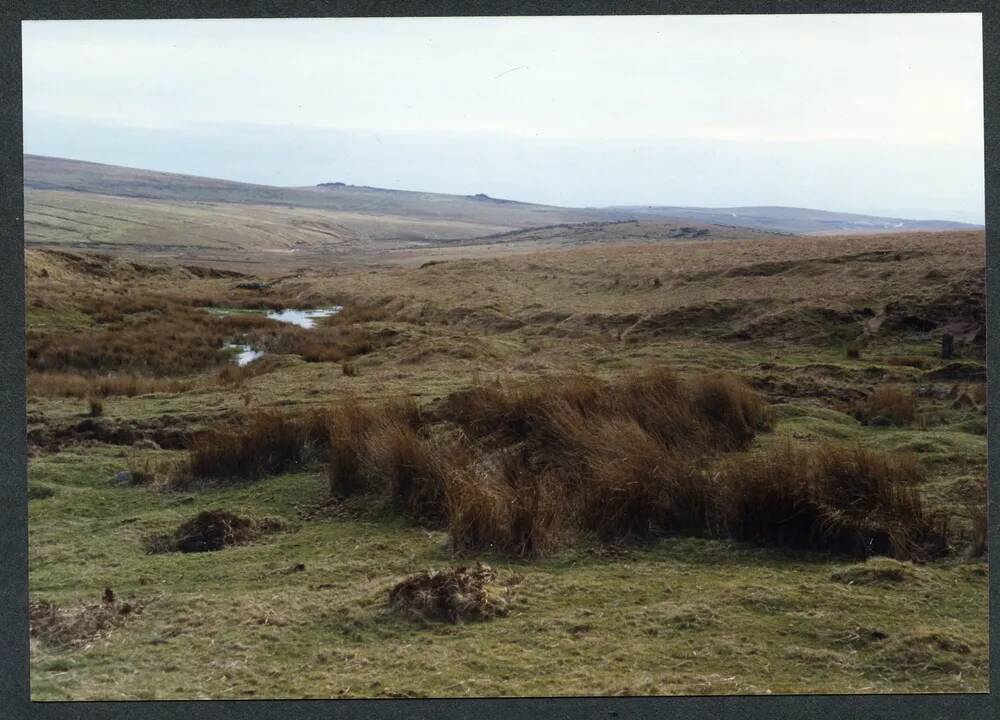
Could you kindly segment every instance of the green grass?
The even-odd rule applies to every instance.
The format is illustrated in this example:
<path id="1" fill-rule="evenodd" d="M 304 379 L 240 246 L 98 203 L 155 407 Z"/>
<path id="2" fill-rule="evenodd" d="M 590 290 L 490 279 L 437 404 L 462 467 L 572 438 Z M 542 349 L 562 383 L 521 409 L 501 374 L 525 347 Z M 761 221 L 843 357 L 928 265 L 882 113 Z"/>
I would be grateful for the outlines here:
<path id="1" fill-rule="evenodd" d="M 77 329 L 91 327 L 94 323 L 90 316 L 78 310 L 72 309 L 48 309 L 28 307 L 26 313 L 26 320 L 27 326 L 33 329 Z"/>
<path id="2" fill-rule="evenodd" d="M 184 495 L 114 486 L 113 474 L 125 461 L 120 450 L 95 449 L 82 453 L 59 453 L 32 463 L 31 480 L 56 488 L 56 494 L 30 507 L 31 596 L 66 604 L 95 601 L 106 586 L 144 606 L 139 614 L 88 649 L 61 652 L 41 646 L 32 660 L 32 693 L 35 700 L 285 697 L 934 691 L 983 691 L 986 686 L 986 564 L 945 562 L 921 567 L 913 579 L 890 585 L 847 585 L 832 578 L 853 564 L 824 556 L 752 549 L 725 542 L 678 538 L 616 552 L 586 546 L 535 562 L 513 562 L 503 557 L 477 556 L 499 568 L 502 581 L 516 574 L 523 576 L 510 617 L 484 623 L 443 625 L 390 615 L 384 604 L 390 586 L 411 572 L 459 563 L 445 550 L 445 537 L 385 516 L 298 520 L 297 508 L 325 499 L 327 481 L 322 471 L 290 474 L 235 488 Z M 145 555 L 140 542 L 146 534 L 167 531 L 199 511 L 218 507 L 256 516 L 278 516 L 290 522 L 291 530 L 217 553 Z M 926 625 L 941 629 L 969 649 L 963 654 L 940 648 L 940 639 L 913 634 Z M 900 656 L 931 659 L 900 672 Z M 284 572 L 297 562 L 306 565 L 304 572 Z"/>

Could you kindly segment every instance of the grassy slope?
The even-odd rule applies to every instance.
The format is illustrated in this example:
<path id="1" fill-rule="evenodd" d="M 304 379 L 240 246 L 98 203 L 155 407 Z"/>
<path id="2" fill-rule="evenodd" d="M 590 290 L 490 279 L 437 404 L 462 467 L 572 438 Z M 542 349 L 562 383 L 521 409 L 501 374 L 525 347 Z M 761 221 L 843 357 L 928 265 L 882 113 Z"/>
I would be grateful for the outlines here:
<path id="1" fill-rule="evenodd" d="M 532 564 L 483 555 L 506 576 L 523 575 L 511 616 L 484 624 L 445 626 L 410 621 L 388 614 L 383 603 L 388 586 L 409 573 L 473 559 L 450 557 L 443 537 L 378 513 L 298 520 L 297 508 L 326 498 L 326 479 L 318 467 L 227 490 L 181 495 L 114 486 L 113 473 L 143 458 L 173 458 L 176 452 L 75 444 L 31 458 L 30 480 L 55 489 L 55 495 L 30 502 L 31 596 L 69 604 L 96 600 L 105 586 L 144 604 L 143 612 L 86 650 L 64 651 L 40 645 L 31 663 L 34 699 L 641 693 L 848 692 L 986 690 L 986 563 L 956 558 L 918 567 L 899 585 L 848 585 L 832 579 L 849 561 L 694 540 L 667 540 L 614 554 L 584 546 Z M 402 299 L 396 312 L 370 325 L 399 332 L 398 342 L 355 361 L 357 377 L 344 376 L 339 365 L 288 359 L 276 371 L 250 379 L 238 392 L 218 388 L 104 401 L 106 420 L 129 422 L 169 419 L 193 427 L 240 408 L 322 404 L 351 393 L 373 398 L 412 394 L 424 403 L 481 377 L 529 378 L 579 367 L 610 376 L 654 360 L 686 370 L 721 367 L 754 379 L 778 408 L 778 425 L 757 444 L 834 439 L 917 453 L 930 474 L 925 492 L 932 505 L 961 513 L 972 480 L 985 472 L 985 430 L 981 408 L 952 409 L 950 400 L 921 399 L 921 411 L 933 415 L 928 428 L 872 428 L 845 414 L 837 398 L 866 392 L 886 377 L 915 386 L 931 385 L 919 370 L 887 365 L 891 354 L 936 355 L 934 338 L 873 337 L 859 359 L 847 359 L 838 340 L 718 342 L 714 325 L 691 323 L 681 335 L 622 342 L 593 324 L 560 327 L 537 316 L 543 310 L 574 312 L 582 316 L 661 312 L 669 307 L 768 297 L 780 304 L 872 304 L 903 295 L 930 296 L 982 269 L 982 235 L 736 244 L 725 254 L 710 244 L 586 250 L 351 275 L 306 274 L 281 283 L 304 301 L 392 296 Z M 108 278 L 93 278 L 54 258 L 33 254 L 29 259 L 29 298 L 42 294 L 50 307 L 32 309 L 31 327 L 89 327 L 66 291 L 111 289 L 118 278 L 136 291 L 225 292 L 236 280 L 195 278 L 181 271 L 145 276 L 120 264 Z M 167 531 L 202 509 L 217 508 L 290 520 L 298 528 L 247 546 L 201 556 L 144 555 L 140 540 L 147 533 Z M 45 428 L 78 423 L 87 407 L 80 399 L 30 399 L 31 426 Z M 880 248 L 924 252 L 895 261 L 816 262 Z M 483 321 L 486 312 L 534 320 L 519 329 L 499 329 Z M 792 263 L 767 277 L 728 272 L 777 260 Z M 449 307 L 467 307 L 460 316 L 440 316 Z M 642 282 L 647 276 L 664 278 L 659 289 Z M 936 267 L 946 276 L 932 282 L 924 278 Z M 304 562 L 305 572 L 282 572 Z"/>
<path id="2" fill-rule="evenodd" d="M 610 556 L 580 550 L 527 564 L 483 556 L 501 570 L 502 579 L 514 573 L 524 576 L 511 617 L 489 623 L 443 627 L 393 616 L 382 607 L 388 587 L 416 569 L 451 565 L 442 535 L 381 518 L 313 521 L 257 544 L 198 556 L 142 554 L 140 538 L 145 532 L 167 530 L 197 511 L 216 507 L 295 520 L 296 506 L 324 498 L 326 478 L 317 472 L 286 475 L 249 487 L 177 497 L 145 490 L 109 488 L 108 479 L 122 463 L 115 450 L 59 454 L 33 464 L 32 476 L 56 489 L 54 497 L 31 502 L 32 594 L 70 604 L 82 597 L 96 598 L 107 584 L 146 605 L 139 615 L 91 648 L 73 652 L 40 651 L 31 663 L 34 699 L 79 699 L 463 695 L 937 691 L 985 689 L 986 565 L 943 563 L 914 568 L 914 577 L 898 585 L 854 587 L 831 579 L 849 564 L 824 557 L 742 548 L 712 541 L 670 540 Z M 940 650 L 941 636 L 968 645 L 968 652 Z M 305 572 L 286 572 L 295 563 L 304 563 Z"/>

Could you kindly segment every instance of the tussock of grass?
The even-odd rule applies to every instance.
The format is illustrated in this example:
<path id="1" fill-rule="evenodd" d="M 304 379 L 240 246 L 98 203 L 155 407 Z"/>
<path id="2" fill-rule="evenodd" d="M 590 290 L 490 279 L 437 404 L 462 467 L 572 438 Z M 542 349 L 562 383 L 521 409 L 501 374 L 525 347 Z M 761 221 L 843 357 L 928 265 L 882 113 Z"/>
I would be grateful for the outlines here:
<path id="1" fill-rule="evenodd" d="M 917 569 L 910 563 L 905 563 L 887 558 L 872 558 L 861 564 L 855 565 L 836 572 L 831 577 L 832 581 L 850 585 L 874 585 L 895 584 L 911 581 L 917 578 Z"/>
<path id="2" fill-rule="evenodd" d="M 278 360 L 270 355 L 253 361 L 241 366 L 234 364 L 229 364 L 220 369 L 215 376 L 215 381 L 220 385 L 236 388 L 242 387 L 248 380 L 273 371 L 278 367 Z"/>
<path id="3" fill-rule="evenodd" d="M 327 418 L 323 412 L 315 411 L 296 414 L 290 414 L 277 410 L 261 410 L 251 414 L 238 424 L 220 424 L 195 437 L 191 442 L 187 459 L 171 481 L 176 488 L 198 479 L 253 479 L 321 459 L 328 443 Z"/>
<path id="4" fill-rule="evenodd" d="M 619 383 L 609 383 L 587 374 L 510 389 L 481 385 L 449 395 L 436 409 L 440 415 L 463 426 L 473 437 L 503 444 L 528 440 L 538 444 L 559 446 L 562 441 L 571 440 L 574 428 L 595 418 L 629 418 L 664 443 L 680 448 L 733 450 L 745 448 L 753 439 L 755 432 L 769 428 L 772 421 L 769 409 L 751 389 L 735 377 L 724 375 L 704 375 L 685 381 L 664 367 L 628 375 Z"/>
<path id="5" fill-rule="evenodd" d="M 369 486 L 382 487 L 404 513 L 428 525 L 441 525 L 446 519 L 445 487 L 449 464 L 448 454 L 433 441 L 420 437 L 410 425 L 395 418 L 375 429 L 366 439 L 366 454 L 365 463 Z"/>
<path id="6" fill-rule="evenodd" d="M 448 527 L 452 548 L 466 553 L 485 550 L 525 556 L 542 555 L 583 535 L 608 543 L 672 535 L 731 537 L 752 542 L 848 554 L 858 557 L 885 555 L 901 559 L 930 557 L 947 551 L 944 524 L 926 510 L 918 488 L 923 476 L 914 458 L 837 445 L 801 448 L 785 445 L 761 454 L 737 453 L 716 464 L 720 452 L 745 450 L 759 430 L 769 427 L 772 413 L 752 390 L 728 375 L 681 378 L 667 371 L 656 370 L 630 376 L 613 385 L 585 375 L 568 378 L 547 387 L 533 386 L 507 390 L 482 385 L 448 397 L 430 414 L 423 414 L 411 400 L 369 406 L 348 398 L 327 411 L 292 415 L 273 410 L 254 413 L 241 423 L 213 429 L 192 441 L 187 478 L 255 478 L 315 460 L 328 460 L 331 495 L 372 495 L 390 501 L 400 512 L 429 527 Z M 460 428 L 449 435 L 431 421 L 449 421 Z"/>
<path id="7" fill-rule="evenodd" d="M 282 523 L 272 519 L 257 520 L 240 516 L 225 510 L 218 509 L 203 512 L 183 523 L 172 533 L 147 537 L 144 541 L 147 552 L 152 554 L 170 552 L 194 553 L 220 550 L 231 545 L 243 544 L 262 534 L 276 531 L 282 528 Z"/>
<path id="8" fill-rule="evenodd" d="M 635 422 L 613 419 L 596 426 L 585 443 L 583 472 L 577 480 L 581 497 L 580 524 L 603 540 L 651 537 L 660 534 L 707 534 L 714 523 L 713 495 L 703 474 L 692 459 L 669 448 Z"/>
<path id="9" fill-rule="evenodd" d="M 550 473 L 536 474 L 526 467 L 525 458 L 518 452 L 505 452 L 473 462 L 466 451 L 459 450 L 453 457 L 461 457 L 447 477 L 446 492 L 449 537 L 453 549 L 459 552 L 489 551 L 525 556 L 541 555 L 558 546 L 569 537 L 569 514 L 572 508 L 568 500 L 565 487 Z"/>
<path id="10" fill-rule="evenodd" d="M 973 673 L 981 670 L 980 659 L 973 651 L 972 644 L 967 638 L 953 631 L 941 629 L 918 628 L 898 636 L 891 638 L 878 654 L 878 663 L 893 672 L 922 672 L 933 671 L 952 674 L 963 673 Z"/>
<path id="11" fill-rule="evenodd" d="M 412 401 L 399 401 L 386 403 L 379 407 L 361 403 L 355 398 L 347 398 L 331 408 L 327 415 L 329 454 L 329 473 L 331 494 L 344 497 L 373 490 L 371 480 L 379 471 L 378 463 L 369 462 L 369 437 L 377 429 L 394 425 L 400 434 L 405 427 L 416 428 L 421 422 L 420 411 Z"/>
<path id="12" fill-rule="evenodd" d="M 898 558 L 918 558 L 943 554 L 947 549 L 945 530 L 941 518 L 928 512 L 918 489 L 923 476 L 914 458 L 903 455 L 889 455 L 861 448 L 830 444 L 808 449 L 785 445 L 766 454 L 738 456 L 727 461 L 720 470 L 723 523 L 736 538 L 770 544 L 847 553 L 859 557 L 886 555 Z"/>
<path id="13" fill-rule="evenodd" d="M 410 577 L 394 586 L 389 592 L 389 605 L 395 611 L 413 616 L 456 623 L 462 621 L 487 619 L 506 616 L 509 610 L 510 587 L 496 587 L 497 572 L 488 565 L 478 562 L 474 568 L 461 567 L 451 571 L 437 572 L 422 572 Z"/>
<path id="14" fill-rule="evenodd" d="M 548 386 L 535 386 L 506 390 L 482 385 L 450 396 L 438 407 L 438 414 L 457 422 L 487 447 L 499 445 L 517 448 L 449 475 L 449 529 L 454 547 L 465 550 L 484 549 L 527 555 L 540 554 L 582 531 L 609 542 L 667 534 L 707 534 L 713 532 L 716 518 L 714 493 L 700 469 L 704 457 L 714 452 L 747 447 L 756 431 L 770 426 L 770 412 L 753 391 L 731 376 L 700 376 L 685 381 L 667 370 L 657 369 L 629 376 L 615 385 L 587 376 L 574 376 Z"/>
<path id="15" fill-rule="evenodd" d="M 885 425 L 906 426 L 912 424 L 916 416 L 917 401 L 913 392 L 898 385 L 884 385 L 875 389 L 871 395 L 856 404 L 854 408 L 854 415 L 861 422 L 868 425 Z"/>
<path id="16" fill-rule="evenodd" d="M 298 355 L 307 362 L 342 362 L 371 352 L 383 343 L 383 339 L 378 338 L 361 325 L 346 324 L 343 320 L 336 320 L 331 324 L 326 324 L 307 329 L 292 325 L 280 325 L 255 329 L 247 335 L 248 342 L 255 347 L 277 354 L 293 354 Z"/>
<path id="17" fill-rule="evenodd" d="M 27 365 L 30 370 L 41 372 L 64 372 L 137 374 L 164 377 L 183 375 L 228 363 L 228 355 L 222 348 L 224 343 L 247 327 L 272 322 L 262 317 L 213 316 L 194 308 L 172 303 L 164 303 L 147 313 L 126 315 L 116 319 L 113 325 L 103 325 L 98 329 L 38 331 L 29 331 L 27 335 Z"/>

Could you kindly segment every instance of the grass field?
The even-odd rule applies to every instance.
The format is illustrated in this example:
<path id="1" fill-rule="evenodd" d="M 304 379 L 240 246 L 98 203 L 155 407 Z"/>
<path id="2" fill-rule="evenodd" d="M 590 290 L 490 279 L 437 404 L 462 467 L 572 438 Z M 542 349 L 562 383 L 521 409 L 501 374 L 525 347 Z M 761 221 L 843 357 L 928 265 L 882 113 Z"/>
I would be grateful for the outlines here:
<path id="1" fill-rule="evenodd" d="M 30 600 L 58 608 L 32 641 L 32 699 L 120 699 L 985 691 L 987 687 L 987 565 L 983 553 L 986 453 L 984 308 L 985 250 L 982 232 L 815 238 L 788 237 L 559 247 L 508 254 L 497 244 L 412 251 L 405 263 L 359 270 L 285 267 L 269 276 L 246 264 L 236 273 L 37 250 L 28 252 Z M 732 507 L 762 507 L 746 488 L 789 494 L 802 473 L 763 472 L 753 459 L 777 457 L 788 447 L 813 459 L 830 447 L 874 452 L 872 483 L 881 498 L 858 516 L 831 506 L 810 542 L 746 529 Z M 352 402 L 412 401 L 421 419 L 405 444 L 411 430 L 374 425 L 357 447 L 366 492 L 332 493 L 329 454 L 343 451 L 337 421 L 310 441 L 292 431 L 291 446 L 270 450 L 257 469 L 191 478 L 192 448 L 238 440 L 259 416 L 290 418 L 348 408 Z M 417 573 L 477 563 L 492 565 L 506 611 L 488 620 L 451 623 L 407 613 L 388 603 L 392 586 Z M 472 467 L 504 499 L 493 460 L 519 451 L 529 464 L 507 502 L 523 507 L 528 536 L 545 540 L 536 552 L 465 542 L 455 475 Z M 150 539 L 217 508 L 272 528 L 216 553 L 147 552 Z M 899 541 L 881 558 L 821 539 L 837 523 L 910 533 L 912 519 L 891 514 L 906 500 L 941 526 L 947 549 Z M 736 375 L 741 390 L 672 395 L 653 418 L 621 388 L 651 369 L 670 369 L 684 389 Z M 700 526 L 676 522 L 673 460 L 694 464 L 693 492 L 712 508 Z M 306 331 L 265 319 L 265 309 L 336 306 L 345 310 Z M 439 477 L 447 498 L 415 510 L 400 485 Z M 478 529 L 514 523 L 490 495 L 474 504 Z M 588 506 L 603 488 L 622 526 L 588 525 Z M 242 340 L 266 351 L 263 359 L 237 369 L 223 343 Z M 604 394 L 558 395 L 565 376 L 584 377 Z M 458 400 L 476 388 L 493 398 L 478 415 Z M 751 420 L 725 444 L 714 433 L 733 426 L 735 406 Z M 940 358 L 942 334 L 956 337 L 956 358 Z M 633 461 L 669 457 L 650 474 Z M 577 399 L 583 422 L 556 401 Z M 634 455 L 592 452 L 593 448 L 636 448 Z M 432 468 L 413 475 L 409 452 Z"/>

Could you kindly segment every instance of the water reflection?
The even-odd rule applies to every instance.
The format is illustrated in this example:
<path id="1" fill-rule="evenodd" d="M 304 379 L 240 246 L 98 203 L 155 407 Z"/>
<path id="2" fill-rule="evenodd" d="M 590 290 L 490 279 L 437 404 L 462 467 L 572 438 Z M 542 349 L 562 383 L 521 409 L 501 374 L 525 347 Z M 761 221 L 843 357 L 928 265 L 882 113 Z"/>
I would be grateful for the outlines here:
<path id="1" fill-rule="evenodd" d="M 342 310 L 342 306 L 332 306 L 334 307 L 309 310 L 291 309 L 284 309 L 280 311 L 273 311 L 268 313 L 267 318 L 274 320 L 294 324 L 306 329 L 314 327 L 316 319 L 335 315 Z"/>

